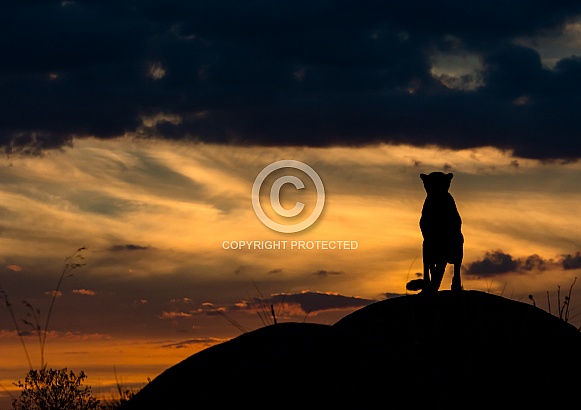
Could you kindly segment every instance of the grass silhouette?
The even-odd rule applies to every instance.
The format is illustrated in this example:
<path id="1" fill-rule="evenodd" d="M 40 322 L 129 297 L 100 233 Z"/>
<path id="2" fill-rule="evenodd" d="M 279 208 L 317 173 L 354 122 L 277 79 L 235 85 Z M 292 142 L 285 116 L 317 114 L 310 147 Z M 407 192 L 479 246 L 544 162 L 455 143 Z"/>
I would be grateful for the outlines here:
<path id="1" fill-rule="evenodd" d="M 19 399 L 14 399 L 12 405 L 14 410 L 99 410 L 99 400 L 93 397 L 90 386 L 83 385 L 83 382 L 87 376 L 82 370 L 78 375 L 73 371 L 66 368 L 61 369 L 43 368 L 39 370 L 30 370 L 26 376 L 24 382 L 18 381 L 15 385 L 22 389 Z"/>
<path id="2" fill-rule="evenodd" d="M 124 386 L 119 379 L 117 373 L 115 366 L 114 371 L 117 393 L 117 397 L 112 396 L 112 397 L 103 400 L 100 404 L 99 410 L 115 410 L 119 409 L 132 398 L 136 394 L 138 390 L 131 389 Z M 148 382 L 152 381 L 148 377 Z"/>
<path id="3" fill-rule="evenodd" d="M 247 293 L 247 299 L 259 318 L 264 327 L 278 324 L 277 317 L 280 317 L 280 312 L 283 306 L 284 298 L 279 302 L 278 313 L 276 312 L 273 304 L 269 304 L 256 283 L 252 278 L 252 283 L 258 294 L 258 296 L 252 296 Z M 220 315 L 243 333 L 249 331 L 241 324 L 221 308 L 215 308 L 214 312 Z"/>
<path id="4" fill-rule="evenodd" d="M 14 307 L 6 291 L 0 287 L 0 301 L 7 309 L 13 325 L 25 355 L 29 369 L 24 382 L 19 381 L 12 384 L 22 389 L 20 397 L 16 398 L 5 386 L 0 386 L 13 399 L 13 408 L 18 410 L 37 409 L 54 409 L 54 400 L 61 398 L 56 408 L 85 409 L 111 410 L 118 409 L 137 392 L 125 387 L 121 384 L 114 369 L 118 397 L 112 397 L 103 401 L 98 400 L 91 396 L 90 386 L 82 386 L 82 382 L 87 376 L 82 370 L 78 375 L 66 368 L 56 369 L 49 368 L 45 356 L 45 349 L 51 321 L 55 306 L 56 299 L 60 296 L 64 280 L 73 276 L 73 271 L 85 265 L 83 251 L 87 248 L 81 247 L 70 255 L 66 257 L 55 288 L 51 292 L 51 299 L 46 317 L 43 322 L 40 308 L 36 308 L 26 300 L 22 301 L 26 311 L 26 318 L 18 320 Z M 38 370 L 34 368 L 26 341 L 20 323 L 30 327 L 38 342 L 40 357 L 40 366 Z M 67 396 L 72 402 L 66 402 Z"/>
<path id="5" fill-rule="evenodd" d="M 560 285 L 557 285 L 557 313 L 553 313 L 551 309 L 551 302 L 550 295 L 549 291 L 546 291 L 547 297 L 547 311 L 551 314 L 553 314 L 558 317 L 562 320 L 568 323 L 577 315 L 571 316 L 570 317 L 571 296 L 573 287 L 576 283 L 577 277 L 575 277 L 569 288 L 568 294 L 563 297 L 563 300 L 561 300 L 561 289 Z M 534 306 L 537 306 L 532 294 L 529 294 L 528 298 L 531 300 Z M 579 325 L 577 329 L 581 331 L 581 325 Z"/>
<path id="6" fill-rule="evenodd" d="M 31 328 L 38 341 L 41 369 L 44 370 L 53 371 L 53 369 L 48 369 L 44 354 L 51 318 L 54 312 L 55 302 L 60 292 L 65 279 L 73 276 L 73 271 L 85 265 L 82 252 L 85 248 L 81 247 L 65 259 L 55 288 L 52 292 L 50 304 L 46 317 L 43 321 L 41 311 L 28 302 L 23 301 L 28 317 L 19 321 L 14 311 L 14 306 L 9 299 L 7 293 L 0 287 L 0 300 L 7 308 L 26 356 L 31 371 L 33 371 L 33 366 L 26 343 L 21 330 L 21 323 Z M 248 302 L 261 321 L 264 327 L 278 324 L 283 305 L 284 297 L 278 303 L 278 310 L 263 294 L 256 282 L 251 280 L 258 296 L 248 296 Z M 577 315 L 571 315 L 571 299 L 572 291 L 577 279 L 576 276 L 566 294 L 562 296 L 561 287 L 557 285 L 557 310 L 552 311 L 550 294 L 547 290 L 548 313 L 556 316 L 564 322 L 569 322 Z M 103 400 L 99 405 L 99 410 L 109 410 L 120 409 L 136 395 L 138 391 L 123 386 L 117 375 L 118 370 L 114 369 L 117 392 L 108 399 Z M 246 333 L 246 329 L 224 311 L 217 309 L 215 310 L 244 333 Z M 532 295 L 528 295 L 533 305 L 537 308 L 537 303 Z M 581 330 L 581 326 L 577 329 Z"/>
<path id="7" fill-rule="evenodd" d="M 73 276 L 72 272 L 76 269 L 85 265 L 82 251 L 86 249 L 85 247 L 80 247 L 69 256 L 65 258 L 63 267 L 56 286 L 52 293 L 51 300 L 44 325 L 41 324 L 41 313 L 40 309 L 34 307 L 26 300 L 22 301 L 27 310 L 27 317 L 30 319 L 21 319 L 22 323 L 31 327 L 37 337 L 40 351 L 40 369 L 46 368 L 45 356 L 44 356 L 47 334 L 48 336 L 50 322 L 56 300 L 60 294 L 60 290 L 64 279 Z M 14 306 L 10 301 L 7 292 L 0 287 L 0 298 L 8 310 L 26 357 L 29 367 L 32 371 L 33 367 L 24 337 L 14 311 Z"/>

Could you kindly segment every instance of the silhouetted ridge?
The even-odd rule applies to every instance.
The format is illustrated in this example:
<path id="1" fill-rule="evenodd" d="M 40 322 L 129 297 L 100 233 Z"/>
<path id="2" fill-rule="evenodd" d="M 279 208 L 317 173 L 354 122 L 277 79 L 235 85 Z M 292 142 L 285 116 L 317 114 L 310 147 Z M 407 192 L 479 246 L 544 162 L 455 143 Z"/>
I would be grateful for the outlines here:
<path id="1" fill-rule="evenodd" d="M 558 374 L 563 371 L 564 360 L 580 363 L 581 333 L 576 328 L 543 310 L 528 304 L 477 291 L 441 291 L 427 297 L 420 295 L 400 297 L 372 304 L 345 317 L 332 327 L 348 335 L 353 344 L 365 345 L 364 354 L 370 357 L 383 357 L 390 351 L 393 356 L 401 357 L 414 368 L 422 368 L 418 377 L 422 379 L 444 374 L 461 374 L 469 376 L 474 380 L 486 379 L 492 375 L 496 381 L 503 378 L 502 372 L 518 374 L 522 381 L 533 383 L 543 380 L 547 382 L 559 379 Z"/>
<path id="2" fill-rule="evenodd" d="M 183 403 L 210 403 L 216 407 L 266 400 L 277 400 L 264 406 L 319 404 L 324 406 L 389 402 L 398 396 L 405 395 L 415 403 L 426 402 L 432 395 L 480 398 L 475 402 L 513 399 L 521 404 L 528 398 L 574 395 L 581 380 L 579 373 L 581 361 L 581 332 L 570 324 L 532 305 L 477 291 L 441 291 L 431 294 L 407 295 L 373 303 L 348 315 L 333 325 L 301 323 L 282 323 L 261 328 L 195 354 L 165 371 L 143 388 L 123 409 L 171 409 L 190 408 Z"/>

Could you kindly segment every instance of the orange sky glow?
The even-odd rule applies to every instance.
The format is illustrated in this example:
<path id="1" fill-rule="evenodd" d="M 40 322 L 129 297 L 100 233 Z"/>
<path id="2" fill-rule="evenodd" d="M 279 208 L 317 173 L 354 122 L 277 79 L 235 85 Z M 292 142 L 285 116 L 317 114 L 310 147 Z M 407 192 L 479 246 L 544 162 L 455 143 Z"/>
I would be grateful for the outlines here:
<path id="1" fill-rule="evenodd" d="M 26 300 L 45 314 L 65 257 L 82 245 L 85 264 L 64 281 L 55 305 L 45 352 L 49 364 L 84 370 L 94 391 L 105 396 L 115 393 L 115 371 L 123 383 L 138 388 L 165 369 L 200 350 L 266 324 L 257 297 L 275 306 L 279 321 L 307 321 L 330 324 L 367 303 L 407 293 L 404 284 L 422 270 L 419 218 L 425 194 L 418 174 L 434 171 L 454 172 L 451 191 L 462 217 L 465 240 L 463 287 L 481 290 L 530 303 L 529 293 L 541 308 L 556 310 L 558 288 L 563 299 L 578 274 L 581 238 L 575 222 L 581 197 L 579 164 L 517 159 L 497 149 L 447 150 L 442 148 L 380 145 L 357 148 L 300 148 L 232 147 L 181 142 L 136 141 L 129 137 L 106 141 L 87 139 L 77 141 L 73 148 L 50 152 L 44 156 L 0 159 L 0 209 L 1 285 L 19 319 L 28 313 L 19 301 Z M 253 180 L 265 166 L 282 159 L 299 160 L 313 167 L 325 186 L 325 205 L 319 220 L 303 231 L 289 234 L 273 231 L 260 222 L 250 203 Z M 0 311 L 0 344 L 4 356 L 0 381 L 5 389 L 13 390 L 12 382 L 22 379 L 29 365 L 5 305 Z M 317 191 L 306 182 L 304 191 L 280 189 L 283 206 L 301 201 L 310 212 Z M 353 249 L 291 249 L 291 241 L 346 243 Z M 287 249 L 236 249 L 243 240 L 264 244 L 287 241 Z M 581 293 L 573 286 L 570 322 L 581 325 L 579 304 Z M 497 259 L 497 272 L 485 272 L 483 261 L 496 255 L 513 264 L 504 269 Z M 35 334 L 23 336 L 34 362 L 39 360 Z M 442 287 L 449 290 L 451 274 L 448 269 Z"/>

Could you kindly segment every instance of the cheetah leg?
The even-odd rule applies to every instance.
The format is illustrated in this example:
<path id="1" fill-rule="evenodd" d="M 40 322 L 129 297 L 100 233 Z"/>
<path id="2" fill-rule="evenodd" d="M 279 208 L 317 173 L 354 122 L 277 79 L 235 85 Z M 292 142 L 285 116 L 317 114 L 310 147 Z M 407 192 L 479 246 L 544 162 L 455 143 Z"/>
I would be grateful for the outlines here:
<path id="1" fill-rule="evenodd" d="M 432 291 L 438 291 L 438 290 L 440 286 L 444 275 L 446 264 L 447 263 L 436 263 L 432 271 L 431 280 L 431 285 Z"/>
<path id="2" fill-rule="evenodd" d="M 461 277 L 461 263 L 459 262 L 454 264 L 454 272 L 452 281 L 451 290 L 455 291 L 459 291 L 462 290 Z"/>
<path id="3" fill-rule="evenodd" d="M 422 290 L 427 292 L 431 290 L 431 284 L 430 273 L 433 269 L 433 264 L 428 256 L 426 251 L 424 247 L 423 256 L 423 278 L 424 282 Z"/>

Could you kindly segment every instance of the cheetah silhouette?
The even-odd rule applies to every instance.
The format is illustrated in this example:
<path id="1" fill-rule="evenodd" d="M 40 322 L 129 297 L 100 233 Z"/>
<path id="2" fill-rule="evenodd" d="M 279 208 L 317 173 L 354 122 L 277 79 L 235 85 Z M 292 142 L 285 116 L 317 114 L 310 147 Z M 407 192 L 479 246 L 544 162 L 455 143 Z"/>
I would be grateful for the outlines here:
<path id="1" fill-rule="evenodd" d="M 453 197 L 448 191 L 453 177 L 453 173 L 433 172 L 429 174 L 420 174 L 427 195 L 423 205 L 421 217 L 419 223 L 423 238 L 422 254 L 423 258 L 423 278 L 410 281 L 405 287 L 409 290 L 422 290 L 422 292 L 436 292 L 440 287 L 447 264 L 454 264 L 454 269 L 451 290 L 457 291 L 462 289 L 460 272 L 463 255 L 464 238 L 461 229 L 462 221 Z"/>

